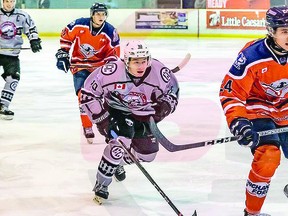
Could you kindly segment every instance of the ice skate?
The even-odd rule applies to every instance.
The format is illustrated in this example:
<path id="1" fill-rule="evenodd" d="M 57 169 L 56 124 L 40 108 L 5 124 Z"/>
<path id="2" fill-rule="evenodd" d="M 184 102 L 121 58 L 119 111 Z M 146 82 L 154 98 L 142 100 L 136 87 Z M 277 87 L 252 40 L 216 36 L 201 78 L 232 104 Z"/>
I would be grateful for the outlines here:
<path id="1" fill-rule="evenodd" d="M 247 212 L 245 208 L 244 212 L 244 216 L 272 216 L 270 214 L 262 213 L 256 214 L 252 214 Z"/>
<path id="2" fill-rule="evenodd" d="M 1 104 L 0 105 L 0 118 L 4 120 L 12 120 L 14 116 L 14 112 L 13 112 L 6 107 L 5 105 Z"/>
<path id="3" fill-rule="evenodd" d="M 93 131 L 92 127 L 86 128 L 83 127 L 84 135 L 86 138 L 88 143 L 91 144 L 92 144 L 95 136 Z"/>
<path id="4" fill-rule="evenodd" d="M 126 176 L 124 167 L 122 165 L 118 165 L 118 166 L 114 174 L 114 176 L 117 182 L 118 180 L 119 182 L 125 180 Z"/>
<path id="5" fill-rule="evenodd" d="M 95 202 L 100 205 L 102 205 L 103 201 L 107 199 L 108 199 L 109 194 L 108 189 L 108 187 L 106 186 L 104 186 L 100 184 L 96 183 L 96 184 L 93 190 L 95 192 L 95 196 L 93 200 Z"/>

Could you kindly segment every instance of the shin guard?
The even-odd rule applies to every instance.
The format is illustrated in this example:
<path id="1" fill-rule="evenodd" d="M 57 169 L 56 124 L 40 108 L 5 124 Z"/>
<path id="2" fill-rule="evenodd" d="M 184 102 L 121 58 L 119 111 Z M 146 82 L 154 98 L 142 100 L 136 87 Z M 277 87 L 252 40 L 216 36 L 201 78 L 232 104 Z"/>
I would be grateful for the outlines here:
<path id="1" fill-rule="evenodd" d="M 88 116 L 84 111 L 84 110 L 79 107 L 80 111 L 80 119 L 81 117 L 82 126 L 85 128 L 91 128 L 93 125 Z"/>
<path id="2" fill-rule="evenodd" d="M 88 116 L 82 108 L 81 109 L 80 103 L 81 91 L 79 91 L 77 95 L 79 104 L 80 116 L 81 121 L 83 128 L 92 128 L 93 125 Z"/>
<path id="3" fill-rule="evenodd" d="M 248 179 L 246 185 L 246 208 L 247 212 L 255 214 L 259 214 L 263 204 L 269 189 L 271 179 L 280 163 L 280 159 L 281 155 L 279 148 L 273 145 L 264 145 L 257 148 L 255 152 L 254 157 L 252 164 L 252 168 L 250 171 Z"/>
<path id="4" fill-rule="evenodd" d="M 4 104 L 8 108 L 12 100 L 17 87 L 19 81 L 17 79 L 13 79 L 11 76 L 7 76 L 5 80 L 6 82 L 4 86 L 4 88 L 1 93 L 1 100 L 0 98 L 1 104 Z"/>
<path id="5" fill-rule="evenodd" d="M 112 182 L 112 177 L 114 174 L 124 155 L 124 150 L 121 145 L 116 140 L 112 139 L 105 148 L 100 162 L 98 167 L 97 176 L 96 174 L 97 182 L 102 185 L 107 186 Z"/>

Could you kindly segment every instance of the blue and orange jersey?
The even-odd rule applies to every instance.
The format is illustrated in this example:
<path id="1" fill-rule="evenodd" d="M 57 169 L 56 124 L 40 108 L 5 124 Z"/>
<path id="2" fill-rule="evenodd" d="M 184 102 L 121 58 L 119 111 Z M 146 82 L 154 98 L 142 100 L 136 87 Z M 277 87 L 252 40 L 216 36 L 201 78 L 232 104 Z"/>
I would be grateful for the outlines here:
<path id="1" fill-rule="evenodd" d="M 239 117 L 244 117 L 249 119 L 262 118 L 269 118 L 279 125 L 288 125 L 288 72 L 287 55 L 276 55 L 268 44 L 268 38 L 264 38 L 259 40 L 250 42 L 240 51 L 237 58 L 231 67 L 229 71 L 225 76 L 221 85 L 220 94 L 220 99 L 228 125 L 235 119 Z"/>
<path id="2" fill-rule="evenodd" d="M 105 64 L 106 60 L 115 57 L 115 61 L 120 55 L 120 41 L 118 33 L 116 29 L 109 22 L 104 22 L 100 29 L 93 29 L 92 27 L 91 18 L 79 18 L 74 21 L 66 26 L 62 31 L 60 41 L 60 48 L 71 52 L 71 72 L 76 73 L 80 69 L 86 65 L 88 69 L 92 72 L 97 67 L 101 66 Z"/>

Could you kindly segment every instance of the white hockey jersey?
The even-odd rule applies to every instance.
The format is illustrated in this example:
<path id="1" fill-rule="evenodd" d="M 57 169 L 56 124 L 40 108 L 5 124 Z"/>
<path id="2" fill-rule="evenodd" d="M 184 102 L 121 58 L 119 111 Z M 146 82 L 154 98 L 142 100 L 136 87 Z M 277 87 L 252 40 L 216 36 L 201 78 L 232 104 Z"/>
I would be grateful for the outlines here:
<path id="1" fill-rule="evenodd" d="M 152 59 L 151 67 L 148 67 L 143 77 L 139 78 L 140 79 L 131 78 L 126 70 L 126 66 L 122 60 L 115 61 L 98 68 L 93 72 L 90 75 L 86 80 L 82 89 L 85 95 L 81 95 L 80 102 L 82 107 L 87 115 L 92 119 L 92 114 L 99 114 L 103 109 L 103 102 L 109 106 L 115 109 L 121 110 L 126 113 L 133 114 L 139 116 L 155 115 L 153 105 L 158 97 L 163 94 L 169 94 L 178 99 L 179 92 L 179 88 L 177 80 L 174 74 L 160 62 L 154 59 Z"/>
<path id="2" fill-rule="evenodd" d="M 6 12 L 2 9 L 0 9 L 0 48 L 10 48 L 8 49 L 0 49 L 0 54 L 12 56 L 18 56 L 21 50 L 16 48 L 22 48 L 23 42 L 22 34 L 25 34 L 29 40 L 33 39 L 37 39 L 39 38 L 36 26 L 28 13 L 19 9 L 15 9 L 10 12 Z"/>

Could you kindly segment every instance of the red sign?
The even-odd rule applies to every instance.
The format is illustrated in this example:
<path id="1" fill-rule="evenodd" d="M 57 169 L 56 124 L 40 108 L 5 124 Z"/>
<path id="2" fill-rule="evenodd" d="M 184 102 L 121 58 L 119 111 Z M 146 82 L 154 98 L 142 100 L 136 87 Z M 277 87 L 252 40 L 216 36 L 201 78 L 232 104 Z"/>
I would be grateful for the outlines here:
<path id="1" fill-rule="evenodd" d="M 221 10 L 213 11 L 207 11 L 206 14 L 206 24 L 207 28 L 232 29 L 254 29 L 263 30 L 267 27 L 265 27 L 265 23 L 266 11 L 237 11 Z"/>
<path id="2" fill-rule="evenodd" d="M 268 10 L 270 6 L 270 0 L 207 0 L 206 3 L 206 8 L 209 9 L 213 9 L 217 8 L 222 9 L 264 9 Z"/>

